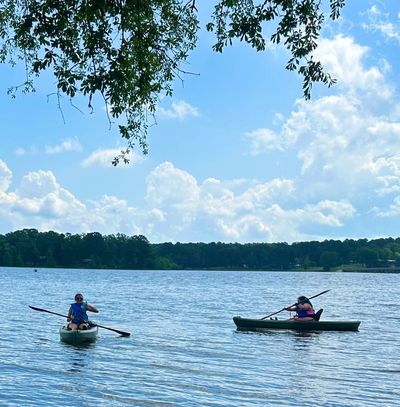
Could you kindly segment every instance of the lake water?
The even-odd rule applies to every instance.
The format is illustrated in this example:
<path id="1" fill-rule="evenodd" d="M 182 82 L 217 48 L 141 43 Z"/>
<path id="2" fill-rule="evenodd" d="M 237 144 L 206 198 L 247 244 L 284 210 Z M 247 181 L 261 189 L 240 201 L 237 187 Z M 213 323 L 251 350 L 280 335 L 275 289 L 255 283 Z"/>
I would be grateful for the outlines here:
<path id="1" fill-rule="evenodd" d="M 0 406 L 275 406 L 400 406 L 400 292 L 400 274 L 257 272 L 150 271 L 73 270 L 22 269 L 1 268 L 0 275 L 2 294 L 0 301 L 2 315 L 0 323 Z M 311 296 L 328 289 L 332 290 L 313 301 L 315 308 L 324 308 L 322 319 L 358 319 L 362 321 L 359 332 L 298 333 L 287 331 L 264 333 L 237 332 L 231 318 L 236 315 L 259 318 L 294 303 L 299 294 Z M 76 291 L 81 291 L 87 300 L 101 311 L 91 319 L 102 325 L 130 332 L 132 336 L 125 338 L 101 328 L 97 343 L 84 347 L 74 347 L 60 342 L 58 331 L 64 320 L 57 316 L 31 310 L 29 304 L 65 315 Z M 285 312 L 278 315 L 285 319 L 289 314 Z"/>

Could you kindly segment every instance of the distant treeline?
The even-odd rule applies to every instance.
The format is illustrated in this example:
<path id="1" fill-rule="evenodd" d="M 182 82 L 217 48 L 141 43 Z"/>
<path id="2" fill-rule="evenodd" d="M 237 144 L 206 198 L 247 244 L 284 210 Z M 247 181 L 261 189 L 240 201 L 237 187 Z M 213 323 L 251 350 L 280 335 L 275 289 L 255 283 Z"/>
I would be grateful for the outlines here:
<path id="1" fill-rule="evenodd" d="M 375 268 L 400 267 L 400 238 L 385 238 L 370 240 L 364 239 L 329 240 L 292 243 L 251 243 L 247 244 L 231 243 L 171 243 L 151 244 L 144 235 L 128 236 L 121 234 L 103 236 L 99 233 L 75 234 L 50 232 L 39 232 L 35 229 L 24 229 L 0 236 L 0 266 L 25 267 L 101 268 L 122 269 L 198 269 L 243 270 L 291 270 L 295 269 L 310 270 L 315 269 L 328 270 L 342 268 Z"/>

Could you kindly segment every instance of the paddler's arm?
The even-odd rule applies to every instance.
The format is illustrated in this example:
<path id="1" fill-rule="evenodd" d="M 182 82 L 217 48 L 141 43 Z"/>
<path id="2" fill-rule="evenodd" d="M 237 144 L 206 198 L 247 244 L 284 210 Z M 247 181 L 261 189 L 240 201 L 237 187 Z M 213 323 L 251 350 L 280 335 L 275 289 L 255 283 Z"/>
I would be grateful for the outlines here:
<path id="1" fill-rule="evenodd" d="M 92 312 L 96 313 L 100 312 L 97 310 L 97 308 L 90 304 L 87 304 L 87 310 Z"/>

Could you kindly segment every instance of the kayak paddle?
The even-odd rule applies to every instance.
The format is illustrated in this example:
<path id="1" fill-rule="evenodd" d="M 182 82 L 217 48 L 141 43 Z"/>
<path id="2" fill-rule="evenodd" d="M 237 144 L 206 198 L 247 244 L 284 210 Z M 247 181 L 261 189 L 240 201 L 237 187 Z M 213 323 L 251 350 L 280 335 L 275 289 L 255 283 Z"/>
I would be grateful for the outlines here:
<path id="1" fill-rule="evenodd" d="M 92 325 L 97 326 L 101 328 L 109 330 L 117 333 L 124 337 L 127 337 L 131 335 L 129 334 L 131 333 L 122 331 L 112 328 L 103 326 L 96 323 L 90 322 Z M 40 308 L 32 306 L 29 305 L 30 308 L 36 311 L 45 312 L 51 314 L 57 315 L 65 318 L 69 318 L 67 316 L 54 312 L 50 311 Z"/>
<path id="2" fill-rule="evenodd" d="M 276 312 L 266 316 L 260 319 L 263 320 L 279 313 L 285 310 L 288 308 L 298 305 L 298 303 L 295 303 L 291 305 L 292 306 L 282 308 L 282 309 Z M 317 297 L 330 291 L 330 289 L 329 289 L 311 297 L 308 298 L 311 299 L 312 299 Z"/>

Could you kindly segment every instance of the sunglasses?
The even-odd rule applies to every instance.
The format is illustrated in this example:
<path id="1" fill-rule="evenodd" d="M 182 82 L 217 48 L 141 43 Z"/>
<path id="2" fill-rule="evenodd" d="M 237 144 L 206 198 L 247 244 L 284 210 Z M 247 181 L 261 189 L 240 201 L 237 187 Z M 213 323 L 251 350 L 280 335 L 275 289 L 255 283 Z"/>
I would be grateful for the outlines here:
<path id="1" fill-rule="evenodd" d="M 75 299 L 79 301 L 79 300 L 83 300 L 83 297 L 76 297 Z"/>

